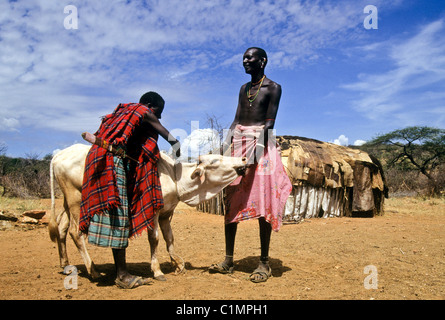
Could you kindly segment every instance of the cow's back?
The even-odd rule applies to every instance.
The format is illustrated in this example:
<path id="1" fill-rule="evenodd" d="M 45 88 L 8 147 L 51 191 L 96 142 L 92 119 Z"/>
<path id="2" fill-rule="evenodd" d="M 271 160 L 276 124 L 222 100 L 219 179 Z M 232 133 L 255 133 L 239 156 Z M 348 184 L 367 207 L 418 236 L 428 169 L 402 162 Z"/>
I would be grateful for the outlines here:
<path id="1" fill-rule="evenodd" d="M 90 149 L 90 146 L 81 144 L 76 144 L 57 153 L 54 157 L 52 161 L 53 168 L 56 179 L 65 196 L 67 196 L 66 192 L 70 192 L 75 190 L 80 191 L 82 187 L 85 163 L 86 157 Z"/>

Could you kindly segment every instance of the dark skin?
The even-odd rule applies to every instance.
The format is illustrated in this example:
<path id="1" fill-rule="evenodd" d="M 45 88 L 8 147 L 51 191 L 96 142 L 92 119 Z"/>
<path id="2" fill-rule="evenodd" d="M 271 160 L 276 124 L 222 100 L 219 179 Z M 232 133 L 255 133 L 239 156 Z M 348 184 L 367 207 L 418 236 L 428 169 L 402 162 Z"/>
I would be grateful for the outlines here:
<path id="1" fill-rule="evenodd" d="M 176 158 L 180 158 L 180 144 L 178 140 L 170 134 L 170 133 L 160 122 L 161 116 L 164 109 L 164 105 L 157 106 L 155 105 L 150 104 L 146 105 L 154 112 L 152 113 L 147 113 L 145 116 L 143 121 L 148 122 L 158 133 L 162 137 L 172 146 L 175 151 Z"/>
<path id="2" fill-rule="evenodd" d="M 238 105 L 235 117 L 230 129 L 234 129 L 237 124 L 248 126 L 257 125 L 265 125 L 265 130 L 269 129 L 273 129 L 275 119 L 278 109 L 279 103 L 281 96 L 281 86 L 266 77 L 262 84 L 257 98 L 251 103 L 248 101 L 246 93 L 246 88 L 251 85 L 250 92 L 253 93 L 257 91 L 260 85 L 260 81 L 264 75 L 264 70 L 266 63 L 265 58 L 260 58 L 254 49 L 250 49 L 243 55 L 243 65 L 247 74 L 251 74 L 251 81 L 241 86 Z"/>
<path id="3" fill-rule="evenodd" d="M 242 86 L 239 93 L 239 100 L 235 118 L 230 128 L 233 131 L 238 123 L 245 126 L 259 126 L 264 125 L 264 130 L 260 136 L 259 141 L 264 141 L 264 145 L 267 146 L 268 140 L 268 130 L 273 129 L 278 109 L 281 96 L 281 86 L 273 81 L 265 77 L 260 87 L 260 82 L 264 75 L 264 71 L 267 61 L 265 57 L 261 57 L 261 55 L 257 49 L 248 49 L 243 56 L 243 64 L 246 73 L 251 75 L 251 81 Z M 262 271 L 266 272 L 270 268 L 268 258 L 271 233 L 272 227 L 264 218 L 260 218 L 259 223 L 261 252 L 261 256 L 259 266 L 255 271 Z M 233 258 L 235 241 L 237 229 L 237 223 L 225 224 L 226 254 L 226 258 L 222 264 L 228 267 L 233 266 Z M 250 93 L 256 93 L 259 87 L 258 94 L 254 101 L 250 102 L 245 91 L 250 87 Z M 256 158 L 247 160 L 254 165 L 247 170 L 255 170 Z M 257 154 L 262 154 L 264 148 L 257 144 Z M 226 141 L 225 146 L 230 145 L 231 141 Z M 251 275 L 255 278 L 258 275 Z"/>
<path id="4" fill-rule="evenodd" d="M 169 132 L 160 122 L 161 116 L 164 109 L 164 104 L 158 106 L 151 104 L 145 105 L 150 108 L 154 113 L 147 112 L 144 117 L 143 121 L 149 123 L 158 133 L 161 136 L 170 143 L 176 152 L 176 157 L 180 157 L 180 145 L 178 140 L 172 136 Z M 129 273 L 127 269 L 126 258 L 126 249 L 113 249 L 112 250 L 116 268 L 117 278 L 123 282 L 129 284 L 135 279 L 135 276 Z M 147 278 L 143 278 L 135 284 L 133 288 L 152 283 L 151 280 Z"/>

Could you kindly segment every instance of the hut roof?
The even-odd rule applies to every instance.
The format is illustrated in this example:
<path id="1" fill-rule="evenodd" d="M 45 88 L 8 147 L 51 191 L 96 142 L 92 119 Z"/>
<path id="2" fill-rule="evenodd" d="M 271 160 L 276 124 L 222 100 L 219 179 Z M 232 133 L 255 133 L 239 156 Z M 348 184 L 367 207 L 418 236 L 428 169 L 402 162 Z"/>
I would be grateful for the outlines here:
<path id="1" fill-rule="evenodd" d="M 277 141 L 281 148 L 282 156 L 282 160 L 287 170 L 289 177 L 294 185 L 300 185 L 304 182 L 316 187 L 328 187 L 332 188 L 351 187 L 362 185 L 367 185 L 373 189 L 384 190 L 384 185 L 383 172 L 378 161 L 367 153 L 361 150 L 303 137 L 291 136 L 277 136 Z"/>

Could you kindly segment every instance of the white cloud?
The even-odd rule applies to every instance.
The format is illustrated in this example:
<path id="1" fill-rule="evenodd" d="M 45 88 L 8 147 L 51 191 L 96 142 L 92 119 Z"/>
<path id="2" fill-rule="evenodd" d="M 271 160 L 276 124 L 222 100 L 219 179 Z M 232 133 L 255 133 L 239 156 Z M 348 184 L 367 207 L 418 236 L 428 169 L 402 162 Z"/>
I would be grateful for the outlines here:
<path id="1" fill-rule="evenodd" d="M 212 152 L 219 147 L 220 143 L 220 139 L 217 131 L 208 128 L 204 129 L 200 129 L 194 130 L 181 142 L 181 160 L 186 161 L 190 158 L 191 159 L 196 159 L 200 155 L 207 154 Z"/>
<path id="2" fill-rule="evenodd" d="M 350 144 L 348 143 L 349 139 L 343 134 L 338 137 L 339 138 L 332 140 L 334 141 L 329 141 L 332 143 L 343 146 L 347 146 Z"/>
<path id="3" fill-rule="evenodd" d="M 57 2 L 20 0 L 13 2 L 0 2 L 0 83 L 2 87 L 0 101 L 8 103 L 8 109 L 1 109 L 0 116 L 4 119 L 16 119 L 16 124 L 67 131 L 78 131 L 82 128 L 96 125 L 98 117 L 108 112 L 119 102 L 135 99 L 148 89 L 168 94 L 168 101 L 182 103 L 202 100 L 208 90 L 212 90 L 208 84 L 221 79 L 213 71 L 224 67 L 240 67 L 242 51 L 252 44 L 266 47 L 272 59 L 269 65 L 273 68 L 293 68 L 297 62 L 313 59 L 315 50 L 329 43 L 334 43 L 361 22 L 357 18 L 362 14 L 347 1 L 325 5 L 310 2 L 284 1 L 278 5 L 273 0 L 221 1 L 185 1 L 181 0 L 134 2 L 116 0 L 107 2 L 79 0 L 74 3 L 78 10 L 78 29 L 68 31 L 64 27 L 64 5 Z M 135 88 L 146 88 L 137 92 Z"/>
<path id="4" fill-rule="evenodd" d="M 3 117 L 5 118 L 0 118 L 0 131 L 18 131 L 19 125 L 20 124 L 18 120 L 14 118 L 9 118 Z"/>
<path id="5" fill-rule="evenodd" d="M 367 142 L 364 140 L 357 139 L 359 140 L 355 140 L 353 144 L 355 146 L 361 146 Z"/>
<path id="6" fill-rule="evenodd" d="M 328 57 L 321 49 L 335 47 L 361 37 L 364 1 L 346 0 L 333 2 L 294 0 L 224 0 L 204 1 L 163 0 L 131 1 L 120 0 L 100 1 L 77 0 L 73 3 L 42 0 L 0 1 L 0 102 L 0 123 L 11 132 L 25 127 L 32 132 L 73 133 L 97 129 L 100 116 L 110 112 L 120 102 L 132 102 L 148 90 L 157 91 L 166 98 L 166 110 L 163 125 L 174 123 L 174 127 L 179 127 L 181 122 L 193 120 L 204 114 L 203 109 L 228 107 L 227 100 L 236 107 L 233 79 L 228 74 L 240 74 L 242 53 L 249 46 L 260 46 L 266 49 L 270 58 L 269 68 L 273 70 L 294 70 L 307 63 Z M 76 5 L 79 15 L 78 30 L 64 29 L 64 5 Z M 372 3 L 378 6 L 385 1 L 377 0 Z"/>
<path id="7" fill-rule="evenodd" d="M 349 146 L 349 138 L 342 134 L 340 136 L 332 141 L 328 141 L 331 143 L 343 146 Z M 353 145 L 356 146 L 360 146 L 366 143 L 366 141 L 364 140 L 358 139 L 354 141 Z"/>
<path id="8" fill-rule="evenodd" d="M 339 137 L 333 140 L 331 140 L 328 142 L 338 145 L 345 146 L 349 146 L 349 138 L 346 136 L 342 134 Z M 352 145 L 355 146 L 361 146 L 367 142 L 364 140 L 358 139 L 354 141 Z"/>

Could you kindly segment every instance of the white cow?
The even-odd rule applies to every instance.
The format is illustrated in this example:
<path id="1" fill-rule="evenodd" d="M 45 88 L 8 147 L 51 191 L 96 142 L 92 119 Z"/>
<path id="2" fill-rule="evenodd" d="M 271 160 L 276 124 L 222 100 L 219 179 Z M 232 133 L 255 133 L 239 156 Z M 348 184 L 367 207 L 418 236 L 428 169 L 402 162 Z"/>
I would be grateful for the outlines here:
<path id="1" fill-rule="evenodd" d="M 225 157 L 218 155 L 205 155 L 200 157 L 199 163 L 176 163 L 169 157 L 161 152 L 161 158 L 158 163 L 158 169 L 164 200 L 164 208 L 159 211 L 155 219 L 155 227 L 153 231 L 148 230 L 148 238 L 151 249 L 151 268 L 154 274 L 154 279 L 165 280 L 156 255 L 159 238 L 158 224 L 162 231 L 171 260 L 176 268 L 176 274 L 184 270 L 184 261 L 174 253 L 173 235 L 170 222 L 174 211 L 179 201 L 183 202 L 191 206 L 196 206 L 201 202 L 212 198 L 241 174 L 246 166 L 246 159 Z M 93 280 L 101 276 L 96 270 L 94 264 L 87 251 L 85 237 L 80 235 L 78 228 L 81 198 L 81 192 L 86 156 L 91 146 L 76 144 L 57 153 L 53 158 L 50 165 L 52 207 L 49 226 L 50 239 L 58 244 L 60 263 L 62 268 L 68 265 L 68 258 L 66 248 L 66 238 L 68 230 L 83 259 L 88 272 Z M 55 177 L 64 195 L 64 211 L 56 215 L 54 193 L 54 177 Z"/>

